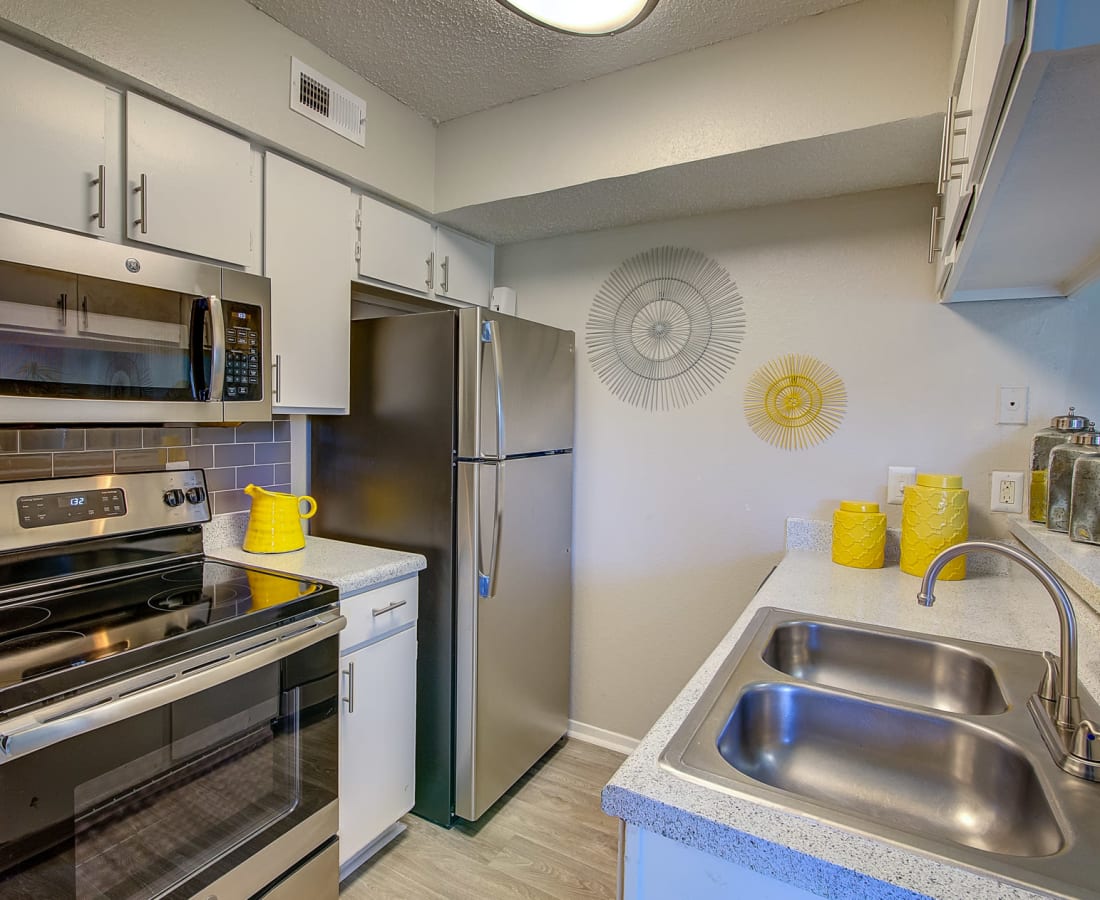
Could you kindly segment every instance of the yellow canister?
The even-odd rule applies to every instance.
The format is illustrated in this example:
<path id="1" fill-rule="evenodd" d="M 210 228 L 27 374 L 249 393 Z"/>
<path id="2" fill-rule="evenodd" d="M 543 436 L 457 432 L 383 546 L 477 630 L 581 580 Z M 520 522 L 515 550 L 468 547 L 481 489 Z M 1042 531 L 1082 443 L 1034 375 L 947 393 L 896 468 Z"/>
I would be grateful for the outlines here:
<path id="1" fill-rule="evenodd" d="M 900 557 L 901 571 L 920 577 L 924 575 L 932 559 L 943 549 L 966 540 L 968 536 L 968 506 L 969 492 L 962 488 L 962 477 L 958 475 L 919 473 L 914 484 L 905 488 L 903 501 Z M 948 562 L 939 576 L 941 580 L 961 580 L 965 578 L 965 556 Z"/>
<path id="2" fill-rule="evenodd" d="M 883 567 L 886 535 L 886 515 L 880 512 L 878 503 L 859 501 L 843 501 L 833 515 L 832 559 L 835 563 L 851 567 L 868 569 Z"/>

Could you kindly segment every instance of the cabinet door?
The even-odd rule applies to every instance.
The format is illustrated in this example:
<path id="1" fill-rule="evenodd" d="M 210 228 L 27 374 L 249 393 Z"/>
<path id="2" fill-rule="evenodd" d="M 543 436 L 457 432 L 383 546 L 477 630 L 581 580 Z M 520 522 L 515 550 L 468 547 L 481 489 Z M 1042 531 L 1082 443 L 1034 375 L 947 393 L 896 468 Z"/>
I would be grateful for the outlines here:
<path id="1" fill-rule="evenodd" d="M 272 354 L 277 370 L 274 412 L 308 410 L 346 413 L 349 395 L 350 285 L 352 274 L 348 262 L 349 232 L 354 216 L 354 197 L 349 187 L 268 152 L 265 156 L 264 233 L 265 237 L 264 274 L 271 279 Z"/>
<path id="2" fill-rule="evenodd" d="M 129 197 L 128 235 L 133 240 L 245 266 L 251 262 L 251 221 L 253 202 L 250 146 L 247 141 L 129 92 L 126 99 L 127 192 Z"/>
<path id="3" fill-rule="evenodd" d="M 106 223 L 100 215 L 101 197 L 106 200 L 106 189 L 118 190 L 119 172 L 105 172 L 104 193 L 99 191 L 99 167 L 105 164 L 105 136 L 106 88 L 101 84 L 0 41 L 0 79 L 5 87 L 0 94 L 0 132 L 3 136 L 3 163 L 0 167 L 0 213 L 66 229 L 93 234 L 106 234 Z"/>
<path id="4" fill-rule="evenodd" d="M 410 627 L 341 658 L 341 686 L 339 792 L 340 863 L 342 867 L 413 807 L 415 788 L 415 739 L 416 627 Z"/>
<path id="5" fill-rule="evenodd" d="M 444 298 L 460 300 L 482 306 L 488 306 L 492 284 L 493 247 L 440 226 L 436 232 L 436 261 L 437 272 L 435 290 L 437 295 Z"/>
<path id="6" fill-rule="evenodd" d="M 963 191 L 980 182 L 984 174 L 985 165 L 1002 113 L 1017 62 L 1022 51 L 1026 30 L 1027 0 L 980 0 L 966 63 L 964 81 L 968 80 L 971 98 L 966 153 L 967 162 L 963 182 Z"/>
<path id="7" fill-rule="evenodd" d="M 363 195 L 360 200 L 359 275 L 421 293 L 427 293 L 433 286 L 432 248 L 434 243 L 431 223 Z"/>

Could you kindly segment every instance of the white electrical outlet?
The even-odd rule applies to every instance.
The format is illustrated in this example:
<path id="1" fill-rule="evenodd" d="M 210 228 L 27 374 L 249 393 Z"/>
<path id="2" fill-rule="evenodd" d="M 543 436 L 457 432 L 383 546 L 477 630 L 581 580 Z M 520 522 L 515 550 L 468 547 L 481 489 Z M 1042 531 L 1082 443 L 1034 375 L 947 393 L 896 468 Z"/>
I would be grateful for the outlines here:
<path id="1" fill-rule="evenodd" d="M 887 499 L 888 504 L 902 504 L 904 488 L 915 483 L 916 467 L 902 467 L 890 466 L 888 470 Z"/>
<path id="2" fill-rule="evenodd" d="M 994 471 L 992 474 L 990 511 L 997 511 L 1019 513 L 1023 513 L 1024 491 L 1024 473 L 1017 471 Z"/>
<path id="3" fill-rule="evenodd" d="M 1028 387 L 1024 386 L 1018 387 L 1009 387 L 1001 386 L 998 391 L 998 424 L 1017 424 L 1026 425 L 1028 421 Z"/>

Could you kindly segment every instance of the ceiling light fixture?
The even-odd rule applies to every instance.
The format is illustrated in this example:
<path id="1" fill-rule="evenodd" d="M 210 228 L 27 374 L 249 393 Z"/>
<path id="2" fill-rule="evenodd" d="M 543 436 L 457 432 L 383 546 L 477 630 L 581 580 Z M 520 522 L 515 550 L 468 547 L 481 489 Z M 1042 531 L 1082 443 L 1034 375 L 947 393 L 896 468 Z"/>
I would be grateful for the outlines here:
<path id="1" fill-rule="evenodd" d="M 627 30 L 645 19 L 656 5 L 657 0 L 498 0 L 501 4 L 533 22 L 563 33 L 586 35 L 611 35 Z"/>

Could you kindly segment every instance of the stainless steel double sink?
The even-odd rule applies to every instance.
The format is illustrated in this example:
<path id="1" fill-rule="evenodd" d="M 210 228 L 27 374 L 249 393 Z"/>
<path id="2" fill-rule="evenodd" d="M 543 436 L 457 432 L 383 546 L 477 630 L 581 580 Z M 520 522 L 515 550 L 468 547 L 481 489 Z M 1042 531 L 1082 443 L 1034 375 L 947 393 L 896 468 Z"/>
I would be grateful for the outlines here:
<path id="1" fill-rule="evenodd" d="M 1040 653 L 887 629 L 766 608 L 761 609 L 661 756 L 661 763 L 682 777 L 926 853 L 1025 886 L 1073 897 L 1100 896 L 1100 784 L 1066 774 L 1054 762 L 1026 705 L 1047 668 Z M 1090 698 L 1081 696 L 1087 709 L 1096 709 Z"/>

